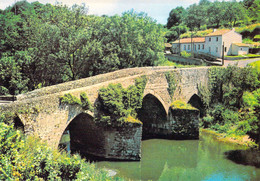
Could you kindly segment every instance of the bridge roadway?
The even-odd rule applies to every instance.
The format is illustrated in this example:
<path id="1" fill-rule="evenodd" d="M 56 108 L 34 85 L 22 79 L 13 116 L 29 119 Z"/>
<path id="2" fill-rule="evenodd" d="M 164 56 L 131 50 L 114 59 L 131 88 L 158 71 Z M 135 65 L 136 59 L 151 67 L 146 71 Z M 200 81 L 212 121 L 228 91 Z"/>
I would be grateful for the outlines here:
<path id="1" fill-rule="evenodd" d="M 208 67 L 188 68 L 160 67 L 145 67 L 141 68 L 130 68 L 82 79 L 42 88 L 23 94 L 17 96 L 17 101 L 4 105 L 0 105 L 1 112 L 14 112 L 21 122 L 24 127 L 25 134 L 34 134 L 45 140 L 51 145 L 57 147 L 63 133 L 74 118 L 84 112 L 84 110 L 78 106 L 61 105 L 59 98 L 66 93 L 70 93 L 78 98 L 81 92 L 86 92 L 91 102 L 95 105 L 98 100 L 98 90 L 103 87 L 107 86 L 111 83 L 121 83 L 124 88 L 134 84 L 136 78 L 146 74 L 148 81 L 144 91 L 144 97 L 154 97 L 160 102 L 167 115 L 172 100 L 183 100 L 187 102 L 191 99 L 192 96 L 198 94 L 198 84 L 207 85 L 208 77 Z M 173 72 L 177 81 L 176 84 L 177 87 L 173 97 L 170 96 L 168 92 L 168 83 L 165 74 L 168 72 Z M 92 116 L 96 114 L 93 113 L 88 113 Z"/>

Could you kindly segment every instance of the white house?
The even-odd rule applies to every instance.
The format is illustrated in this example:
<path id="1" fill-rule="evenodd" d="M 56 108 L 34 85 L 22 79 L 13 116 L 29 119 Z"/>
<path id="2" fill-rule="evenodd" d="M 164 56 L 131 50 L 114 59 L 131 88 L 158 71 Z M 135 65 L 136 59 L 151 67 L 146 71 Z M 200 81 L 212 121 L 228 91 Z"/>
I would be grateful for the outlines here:
<path id="1" fill-rule="evenodd" d="M 178 40 L 172 43 L 172 49 L 173 53 L 179 53 L 179 47 L 181 51 L 183 51 L 191 52 L 191 51 L 193 47 L 194 52 L 204 52 L 205 50 L 205 37 L 198 37 L 194 38 L 186 38 Z"/>
<path id="2" fill-rule="evenodd" d="M 234 29 L 232 30 L 225 29 L 221 30 L 216 30 L 216 29 L 211 33 L 209 34 L 204 37 L 194 38 L 184 38 L 186 39 L 177 40 L 173 42 L 172 49 L 174 53 L 178 53 L 179 52 L 179 48 L 180 46 L 180 51 L 186 51 L 191 52 L 191 47 L 193 47 L 193 52 L 196 53 L 200 53 L 198 52 L 210 54 L 217 57 L 222 57 L 222 54 L 224 50 L 224 55 L 235 55 L 248 54 L 249 47 L 247 44 L 243 44 L 242 41 L 242 35 L 234 31 Z"/>

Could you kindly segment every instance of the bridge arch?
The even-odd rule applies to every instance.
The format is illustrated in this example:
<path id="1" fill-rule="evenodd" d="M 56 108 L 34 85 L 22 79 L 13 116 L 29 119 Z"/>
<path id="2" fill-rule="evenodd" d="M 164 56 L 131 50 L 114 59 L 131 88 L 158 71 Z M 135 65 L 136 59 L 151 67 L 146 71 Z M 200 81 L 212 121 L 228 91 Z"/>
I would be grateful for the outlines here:
<path id="1" fill-rule="evenodd" d="M 205 108 L 201 98 L 196 94 L 193 94 L 190 98 L 188 102 L 189 104 L 196 108 L 200 111 L 200 117 L 203 117 L 205 113 Z"/>
<path id="2" fill-rule="evenodd" d="M 138 109 L 137 115 L 138 119 L 143 123 L 143 139 L 146 139 L 160 137 L 159 129 L 160 125 L 163 125 L 167 120 L 167 112 L 164 105 L 163 104 L 162 99 L 161 101 L 157 98 L 160 96 L 156 96 L 150 93 L 148 93 L 144 96 L 143 100 L 142 107 L 139 111 Z"/>
<path id="3" fill-rule="evenodd" d="M 98 140 L 103 138 L 104 137 L 100 138 L 100 135 L 98 131 L 98 127 L 96 125 L 94 121 L 94 118 L 91 112 L 85 113 L 87 112 L 81 112 L 73 118 L 69 120 L 65 127 L 63 131 L 63 133 L 59 141 L 59 147 L 63 149 L 67 149 L 68 151 L 81 153 L 83 155 L 96 151 L 98 146 L 100 146 Z"/>
<path id="4" fill-rule="evenodd" d="M 25 132 L 25 128 L 24 124 L 18 115 L 16 115 L 13 120 L 14 124 L 14 128 L 19 130 L 23 132 L 24 133 Z"/>
<path id="5" fill-rule="evenodd" d="M 155 92 L 151 90 L 145 90 L 145 92 L 143 96 L 143 100 L 147 95 L 151 94 L 149 95 L 152 95 L 160 102 L 164 109 L 166 113 L 167 115 L 168 113 L 169 106 L 167 106 L 165 102 L 165 100 L 164 102 L 160 95 Z"/>

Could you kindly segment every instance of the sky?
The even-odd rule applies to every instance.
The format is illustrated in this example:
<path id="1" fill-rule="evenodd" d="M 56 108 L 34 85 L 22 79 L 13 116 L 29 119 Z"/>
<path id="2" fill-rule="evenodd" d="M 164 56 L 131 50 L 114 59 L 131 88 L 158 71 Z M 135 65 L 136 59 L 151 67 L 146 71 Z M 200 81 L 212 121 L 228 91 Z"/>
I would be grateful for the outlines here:
<path id="1" fill-rule="evenodd" d="M 186 8 L 191 5 L 200 1 L 201 0 L 26 0 L 29 2 L 33 2 L 38 1 L 43 4 L 49 3 L 54 4 L 57 2 L 61 2 L 69 6 L 76 4 L 80 5 L 84 2 L 89 9 L 88 14 L 92 14 L 101 16 L 102 15 L 106 15 L 111 16 L 116 14 L 120 15 L 124 12 L 133 9 L 137 12 L 144 12 L 154 19 L 159 23 L 166 24 L 171 10 L 179 6 Z M 13 5 L 15 2 L 20 0 L 0 0 L 0 9 L 4 9 L 9 6 Z M 215 1 L 211 0 L 209 1 Z"/>

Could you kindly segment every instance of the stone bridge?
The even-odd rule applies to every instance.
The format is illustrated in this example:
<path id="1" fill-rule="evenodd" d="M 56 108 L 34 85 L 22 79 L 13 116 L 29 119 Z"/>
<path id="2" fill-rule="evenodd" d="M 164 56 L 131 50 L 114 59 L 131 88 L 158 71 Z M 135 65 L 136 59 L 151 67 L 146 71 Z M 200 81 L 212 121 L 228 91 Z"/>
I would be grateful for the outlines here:
<path id="1" fill-rule="evenodd" d="M 130 150 L 140 150 L 140 138 L 142 134 L 142 129 L 146 131 L 145 135 L 154 136 L 152 132 L 156 132 L 154 125 L 157 124 L 157 131 L 167 129 L 167 125 L 160 123 L 168 119 L 172 100 L 182 100 L 186 102 L 193 100 L 198 106 L 198 84 L 207 85 L 208 77 L 208 67 L 192 68 L 156 67 L 144 67 L 142 68 L 133 68 L 120 70 L 113 72 L 60 84 L 39 89 L 23 94 L 17 96 L 17 101 L 9 104 L 0 105 L 1 112 L 14 112 L 16 116 L 14 120 L 16 125 L 21 126 L 24 130 L 25 134 L 33 134 L 38 136 L 54 147 L 58 147 L 63 133 L 68 129 L 69 125 L 74 125 L 75 138 L 74 142 L 80 142 L 80 137 L 86 136 L 85 141 L 88 145 L 94 145 L 95 149 L 89 151 L 89 153 L 97 152 L 98 149 L 101 153 L 97 156 L 103 156 L 107 158 L 120 158 L 116 152 L 114 157 L 112 152 L 116 149 L 111 147 L 110 141 L 119 137 L 126 138 L 122 142 L 132 139 L 131 136 L 118 133 L 118 129 L 114 128 L 113 134 L 105 128 L 99 128 L 94 125 L 93 121 L 94 113 L 90 112 L 85 112 L 80 106 L 64 105 L 60 104 L 60 96 L 69 93 L 79 98 L 81 92 L 86 92 L 91 102 L 95 105 L 98 98 L 98 90 L 103 87 L 107 86 L 111 83 L 121 83 L 124 88 L 134 84 L 136 79 L 144 74 L 148 80 L 144 91 L 143 106 L 145 115 L 138 116 L 143 121 L 151 119 L 157 119 L 151 121 L 152 124 L 145 128 L 145 122 L 143 122 L 143 128 L 136 127 L 135 131 L 130 133 L 124 129 L 124 134 L 133 134 L 134 139 L 132 144 L 128 146 Z M 177 87 L 172 98 L 168 91 L 169 86 L 166 77 L 167 72 L 171 72 L 175 75 L 177 82 Z M 107 133 L 101 136 L 96 135 L 100 130 Z M 121 157 L 128 159 L 138 160 L 137 156 L 133 157 Z M 98 137 L 99 140 L 91 141 L 86 141 Z M 196 122 L 196 128 L 189 128 L 198 130 L 198 122 Z M 99 145 L 99 142 L 106 142 L 106 144 Z M 95 135 L 90 138 L 88 136 L 92 133 Z M 140 154 L 140 151 L 137 153 L 125 153 L 128 154 Z M 75 128 L 76 121 L 80 122 Z M 123 146 L 118 143 L 115 147 Z"/>

